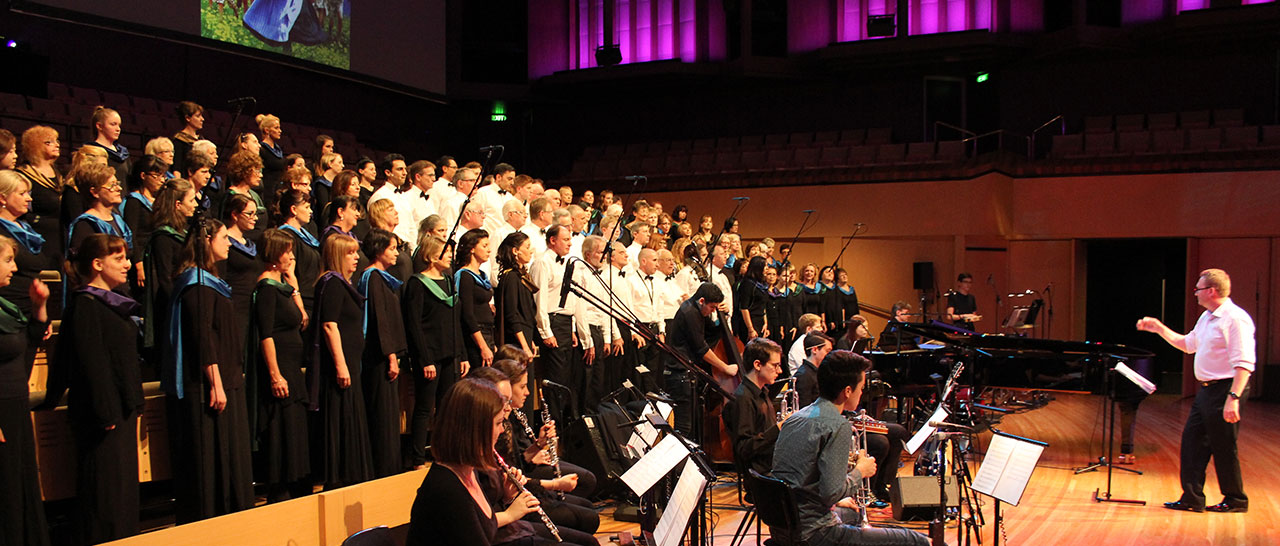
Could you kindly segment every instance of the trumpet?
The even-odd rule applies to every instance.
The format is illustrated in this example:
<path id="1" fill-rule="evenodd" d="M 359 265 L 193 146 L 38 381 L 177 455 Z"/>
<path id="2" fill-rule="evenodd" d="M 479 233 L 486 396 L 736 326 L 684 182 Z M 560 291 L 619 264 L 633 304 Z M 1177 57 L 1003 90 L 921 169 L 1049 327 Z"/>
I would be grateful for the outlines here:
<path id="1" fill-rule="evenodd" d="M 778 422 L 782 422 L 799 409 L 798 392 L 795 387 L 795 376 L 785 379 L 783 389 L 781 389 L 778 415 Z"/>
<path id="2" fill-rule="evenodd" d="M 519 480 L 520 477 L 517 471 L 508 465 L 499 453 L 495 449 L 494 453 L 497 462 L 502 470 L 508 478 L 515 486 L 521 494 L 526 493 L 527 489 Z M 550 532 L 555 538 L 557 542 L 563 542 L 557 527 L 548 516 L 543 508 L 539 504 L 537 511 L 543 523 Z"/>
<path id="3" fill-rule="evenodd" d="M 849 470 L 853 469 L 867 449 L 867 433 L 874 433 L 887 434 L 887 427 L 882 423 L 868 417 L 865 410 L 860 410 L 858 414 L 850 418 L 850 422 L 853 442 L 852 450 L 849 457 Z M 854 497 L 857 504 L 861 521 L 860 528 L 868 529 L 872 527 L 868 519 L 867 506 L 872 501 L 871 476 L 863 476 Z"/>

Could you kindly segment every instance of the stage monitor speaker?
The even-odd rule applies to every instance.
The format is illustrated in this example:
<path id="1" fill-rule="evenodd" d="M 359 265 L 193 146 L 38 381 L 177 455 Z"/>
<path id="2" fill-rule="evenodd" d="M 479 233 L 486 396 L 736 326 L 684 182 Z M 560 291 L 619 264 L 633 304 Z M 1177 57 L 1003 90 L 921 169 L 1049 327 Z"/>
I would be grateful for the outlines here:
<path id="1" fill-rule="evenodd" d="M 621 492 L 626 487 L 619 478 L 626 470 L 630 463 L 619 459 L 617 448 L 609 445 L 611 434 L 602 429 L 608 424 L 599 414 L 589 414 L 573 422 L 565 435 L 564 451 L 562 458 L 589 470 L 596 475 L 598 484 L 595 496 L 599 498 L 605 498 Z"/>
<path id="2" fill-rule="evenodd" d="M 868 37 L 891 37 L 896 35 L 896 14 L 888 14 L 886 15 L 869 15 L 867 21 L 867 33 Z"/>
<path id="3" fill-rule="evenodd" d="M 931 290 L 934 285 L 934 270 L 932 262 L 913 262 L 913 288 L 916 290 Z"/>
<path id="4" fill-rule="evenodd" d="M 900 521 L 921 520 L 931 520 L 936 513 L 939 502 L 939 491 L 938 478 L 934 476 L 901 476 L 896 478 L 890 492 L 893 519 Z M 947 507 L 955 507 L 959 505 L 959 492 L 953 477 L 948 475 L 946 482 Z"/>

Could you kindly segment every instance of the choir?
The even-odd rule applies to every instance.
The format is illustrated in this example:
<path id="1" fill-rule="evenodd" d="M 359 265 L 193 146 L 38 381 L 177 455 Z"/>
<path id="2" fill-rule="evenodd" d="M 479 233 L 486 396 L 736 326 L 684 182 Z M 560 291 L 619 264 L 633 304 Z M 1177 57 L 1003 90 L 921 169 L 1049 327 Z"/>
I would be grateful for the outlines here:
<path id="1" fill-rule="evenodd" d="M 583 191 L 575 204 L 571 187 L 552 188 L 504 163 L 490 169 L 444 156 L 438 162 L 362 159 L 348 170 L 330 140 L 319 139 L 311 161 L 280 148 L 281 122 L 273 115 L 258 115 L 259 133 L 242 133 L 228 151 L 203 138 L 203 107 L 184 101 L 177 110 L 183 129 L 136 159 L 118 141 L 122 118 L 110 108 L 96 108 L 89 124 L 95 139 L 75 151 L 69 168 L 61 165 L 57 131 L 40 125 L 0 141 L 0 157 L 20 156 L 0 171 L 0 397 L 0 449 L 6 453 L 0 485 L 5 544 L 44 544 L 49 539 L 36 485 L 26 385 L 37 349 L 49 336 L 49 314 L 63 318 L 57 340 L 46 344 L 51 358 L 45 409 L 66 401 L 78 442 L 76 542 L 95 543 L 138 533 L 135 437 L 144 381 L 160 380 L 165 397 L 177 522 L 188 522 L 254 507 L 256 478 L 271 503 L 439 462 L 423 484 L 455 495 L 477 483 L 475 532 L 487 537 L 547 536 L 530 508 L 539 505 L 573 543 L 599 523 L 589 503 L 596 477 L 564 460 L 554 476 L 542 450 L 555 435 L 554 422 L 588 413 L 625 380 L 651 393 L 681 385 L 682 370 L 668 356 L 596 303 L 625 310 L 662 339 L 679 329 L 677 309 L 714 285 L 721 300 L 694 310 L 746 341 L 764 337 L 781 347 L 796 347 L 809 330 L 841 331 L 858 318 L 858 300 L 844 270 L 792 265 L 770 240 L 743 245 L 738 218 L 718 223 L 678 205 L 669 215 L 655 202 L 616 203 L 612 191 Z M 514 498 L 489 452 L 495 443 L 511 466 L 533 481 L 531 499 L 508 515 L 533 521 L 531 528 L 493 535 L 488 527 Z M 569 387 L 568 395 L 544 396 L 545 418 L 531 412 L 530 386 L 545 380 Z M 49 290 L 37 279 L 48 270 L 62 274 L 61 292 L 45 310 Z M 409 401 L 406 435 L 401 435 L 401 383 Z"/>

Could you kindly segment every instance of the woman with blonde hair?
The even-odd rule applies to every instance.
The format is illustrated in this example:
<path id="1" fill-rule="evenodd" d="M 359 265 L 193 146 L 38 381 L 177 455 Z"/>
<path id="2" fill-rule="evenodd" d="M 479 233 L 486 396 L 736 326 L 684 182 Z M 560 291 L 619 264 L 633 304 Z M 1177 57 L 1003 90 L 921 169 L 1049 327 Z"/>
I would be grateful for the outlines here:
<path id="1" fill-rule="evenodd" d="M 95 164 L 82 167 L 76 174 L 78 191 L 86 199 L 87 210 L 69 224 L 67 249 L 75 249 L 83 239 L 92 233 L 105 233 L 122 237 L 129 248 L 133 249 L 133 234 L 123 217 L 115 209 L 122 201 L 122 186 L 115 176 L 115 171 L 108 166 Z"/>
<path id="2" fill-rule="evenodd" d="M 79 171 L 87 165 L 95 164 L 108 165 L 108 153 L 102 148 L 97 146 L 85 145 L 73 153 L 71 166 L 63 182 L 59 216 L 60 224 L 59 238 L 63 237 L 73 220 L 85 211 L 87 207 L 84 198 L 77 188 L 76 180 Z"/>
<path id="3" fill-rule="evenodd" d="M 172 140 L 166 137 L 157 137 L 147 142 L 144 148 L 144 154 L 156 157 L 164 163 L 164 172 L 165 178 L 173 178 L 179 176 L 178 172 L 174 168 L 176 151 Z"/>
<path id="4" fill-rule="evenodd" d="M 316 282 L 312 335 L 315 343 L 310 382 L 311 410 L 320 410 L 319 438 L 314 439 L 319 450 L 322 468 L 316 470 L 322 475 L 326 490 L 364 482 L 373 478 L 372 457 L 362 383 L 362 356 L 365 340 L 363 333 L 365 299 L 350 281 L 359 264 L 359 243 L 352 237 L 339 234 L 330 236 L 324 241 L 322 256 L 325 271 Z"/>
<path id="5" fill-rule="evenodd" d="M 399 216 L 393 201 L 388 199 L 383 199 L 374 202 L 368 206 L 366 213 L 370 230 L 383 230 L 394 234 L 399 222 Z M 412 250 L 409 244 L 397 236 L 395 242 L 397 256 L 395 264 L 386 269 L 394 278 L 402 282 L 407 281 L 413 273 L 412 256 Z M 369 261 L 374 257 L 368 256 Z"/>
<path id="6" fill-rule="evenodd" d="M 28 180 L 31 186 L 32 201 L 29 220 L 35 231 L 45 238 L 49 256 L 60 257 L 64 255 L 60 224 L 60 213 L 63 188 L 62 175 L 55 164 L 60 155 L 60 145 L 58 132 L 51 127 L 38 125 L 26 129 L 21 136 L 21 164 L 15 171 Z"/>
<path id="7" fill-rule="evenodd" d="M 259 154 L 262 161 L 262 181 L 264 186 L 268 188 L 276 188 L 285 170 L 285 154 L 279 144 L 283 134 L 280 119 L 272 114 L 258 114 L 255 119 L 258 125 L 261 136 L 259 140 Z"/>
<path id="8" fill-rule="evenodd" d="M 4 170 L 0 172 L 0 234 L 17 242 L 13 252 L 15 265 L 13 276 L 6 287 L 0 288 L 0 296 L 16 305 L 26 316 L 31 314 L 31 301 L 28 297 L 29 288 L 39 277 L 41 270 L 58 268 L 51 255 L 46 248 L 46 239 L 34 230 L 31 225 L 20 219 L 29 212 L 32 201 L 30 181 L 12 171 Z M 33 351 L 30 359 L 34 359 Z"/>
<path id="9" fill-rule="evenodd" d="M 327 206 L 334 196 L 339 195 L 334 192 L 334 182 L 338 175 L 345 167 L 342 156 L 331 152 L 322 155 L 316 166 L 316 175 L 313 179 L 312 188 L 313 207 L 322 210 Z"/>
<path id="10" fill-rule="evenodd" d="M 86 145 L 100 147 L 107 152 L 109 165 L 116 171 L 116 179 L 121 180 L 127 180 L 130 170 L 130 154 L 128 149 L 118 142 L 122 132 L 122 119 L 119 113 L 113 109 L 98 105 L 92 113 L 90 127 L 95 133 L 95 139 Z"/>

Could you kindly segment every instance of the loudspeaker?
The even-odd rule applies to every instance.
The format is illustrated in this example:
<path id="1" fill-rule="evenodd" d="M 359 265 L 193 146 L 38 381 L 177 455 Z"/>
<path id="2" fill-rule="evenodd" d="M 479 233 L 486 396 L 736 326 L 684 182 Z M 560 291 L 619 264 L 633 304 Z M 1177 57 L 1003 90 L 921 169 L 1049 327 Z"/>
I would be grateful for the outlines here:
<path id="1" fill-rule="evenodd" d="M 896 14 L 888 14 L 886 15 L 869 15 L 867 21 L 867 33 L 869 37 L 891 37 L 896 35 Z"/>
<path id="2" fill-rule="evenodd" d="M 932 262 L 913 262 L 913 288 L 916 290 L 931 290 L 934 285 L 934 270 Z"/>
<path id="3" fill-rule="evenodd" d="M 938 478 L 934 476 L 902 476 L 896 478 L 890 491 L 893 518 L 899 521 L 922 520 L 931 520 L 935 516 L 939 500 L 939 491 Z M 947 507 L 959 507 L 959 491 L 953 476 L 948 476 L 946 480 Z"/>
<path id="4" fill-rule="evenodd" d="M 619 478 L 631 464 L 619 456 L 619 449 L 611 444 L 610 434 L 603 429 L 608 426 L 599 414 L 589 414 L 573 422 L 569 427 L 564 439 L 565 443 L 562 458 L 587 469 L 596 475 L 598 484 L 595 496 L 602 498 L 609 497 L 618 491 L 623 485 Z"/>

